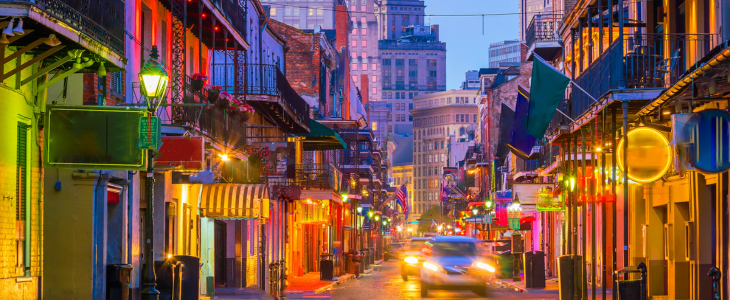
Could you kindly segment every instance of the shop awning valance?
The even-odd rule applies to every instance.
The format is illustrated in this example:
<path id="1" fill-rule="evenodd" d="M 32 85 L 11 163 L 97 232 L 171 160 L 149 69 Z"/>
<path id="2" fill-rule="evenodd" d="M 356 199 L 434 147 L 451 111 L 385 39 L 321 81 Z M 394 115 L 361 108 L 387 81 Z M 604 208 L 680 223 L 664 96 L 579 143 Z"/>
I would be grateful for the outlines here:
<path id="1" fill-rule="evenodd" d="M 326 150 L 346 149 L 346 144 L 337 132 L 330 128 L 314 120 L 310 120 L 310 132 L 306 133 L 298 133 L 295 135 L 305 138 L 303 142 L 303 151 Z"/>
<path id="2" fill-rule="evenodd" d="M 262 184 L 205 184 L 202 189 L 200 209 L 201 208 L 201 217 L 224 219 L 246 219 L 269 218 L 269 192 L 267 186 Z"/>

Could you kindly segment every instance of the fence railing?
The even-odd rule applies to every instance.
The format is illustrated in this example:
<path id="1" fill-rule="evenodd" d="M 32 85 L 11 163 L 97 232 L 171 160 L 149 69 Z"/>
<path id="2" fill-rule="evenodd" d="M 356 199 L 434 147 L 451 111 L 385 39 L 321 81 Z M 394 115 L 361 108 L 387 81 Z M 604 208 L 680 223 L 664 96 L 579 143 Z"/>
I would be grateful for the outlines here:
<path id="1" fill-rule="evenodd" d="M 342 177 L 342 173 L 335 165 L 327 163 L 313 163 L 309 164 L 296 164 L 296 182 L 298 182 L 301 189 L 310 190 L 332 190 L 338 193 L 341 185 Z"/>
<path id="2" fill-rule="evenodd" d="M 107 46 L 119 54 L 124 55 L 125 51 L 124 35 L 125 19 L 124 1 L 106 0 L 84 1 L 64 0 L 9 1 L 5 0 L 0 3 L 23 3 L 34 4 L 42 10 L 56 18 L 60 19 L 70 26 L 84 34 Z"/>
<path id="3" fill-rule="evenodd" d="M 529 49 L 535 42 L 542 41 L 557 41 L 561 39 L 557 32 L 563 17 L 563 15 L 557 14 L 538 14 L 534 15 L 526 31 L 526 47 Z"/>
<path id="4" fill-rule="evenodd" d="M 703 57 L 715 46 L 716 36 L 712 34 L 627 34 L 622 41 L 616 40 L 588 66 L 582 70 L 575 82 L 595 98 L 599 98 L 612 89 L 617 89 L 623 80 L 626 89 L 667 88 L 674 84 Z M 574 119 L 583 114 L 594 102 L 587 94 L 574 90 L 569 107 L 569 116 Z M 587 53 L 584 53 L 583 63 L 587 64 Z M 578 61 L 575 68 L 579 69 Z"/>
<path id="5" fill-rule="evenodd" d="M 247 40 L 246 29 L 246 22 L 247 18 L 245 9 L 238 4 L 242 1 L 234 0 L 211 0 L 211 1 L 232 25 L 239 34 Z"/>

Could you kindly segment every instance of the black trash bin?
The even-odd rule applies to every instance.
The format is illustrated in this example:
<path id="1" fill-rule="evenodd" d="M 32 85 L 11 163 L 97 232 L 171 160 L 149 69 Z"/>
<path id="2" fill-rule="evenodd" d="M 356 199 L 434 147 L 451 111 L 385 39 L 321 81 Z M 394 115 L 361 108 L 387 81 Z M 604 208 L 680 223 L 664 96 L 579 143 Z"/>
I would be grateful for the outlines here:
<path id="1" fill-rule="evenodd" d="M 369 262 L 371 261 L 370 257 L 372 253 L 369 249 L 370 248 L 363 248 L 365 249 L 361 249 L 361 251 L 363 255 L 362 263 L 363 267 L 363 270 L 369 269 L 371 263 Z"/>
<path id="2" fill-rule="evenodd" d="M 329 281 L 333 280 L 334 274 L 334 266 L 333 255 L 328 253 L 327 253 L 319 255 L 321 256 L 320 265 L 320 280 L 329 280 Z"/>
<path id="3" fill-rule="evenodd" d="M 111 300 L 129 300 L 129 286 L 131 278 L 131 272 L 133 268 L 131 264 L 109 264 L 107 267 L 107 280 L 106 299 Z"/>
<path id="4" fill-rule="evenodd" d="M 531 252 L 525 252 L 523 255 L 523 268 L 525 276 L 525 280 L 526 288 L 544 288 L 546 279 L 545 278 L 545 256 L 544 252 L 540 251 L 533 251 Z"/>
<path id="5" fill-rule="evenodd" d="M 374 247 L 370 247 L 369 250 L 371 255 L 370 256 L 370 264 L 375 264 L 375 260 L 376 256 L 375 253 L 375 249 Z"/>
<path id="6" fill-rule="evenodd" d="M 641 296 L 641 280 L 618 280 L 618 300 L 643 300 Z"/>
<path id="7" fill-rule="evenodd" d="M 559 300 L 573 300 L 575 290 L 574 289 L 574 261 L 573 256 L 569 255 L 562 255 L 557 258 L 558 266 L 559 290 Z"/>

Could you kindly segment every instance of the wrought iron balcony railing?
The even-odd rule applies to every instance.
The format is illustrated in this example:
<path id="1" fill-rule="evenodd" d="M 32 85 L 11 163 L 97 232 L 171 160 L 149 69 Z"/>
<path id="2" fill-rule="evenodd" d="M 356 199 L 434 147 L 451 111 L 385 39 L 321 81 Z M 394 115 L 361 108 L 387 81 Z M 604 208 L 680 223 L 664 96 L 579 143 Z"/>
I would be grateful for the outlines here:
<path id="1" fill-rule="evenodd" d="M 308 126 L 310 117 L 309 112 L 309 104 L 300 97 L 293 89 L 286 78 L 276 65 L 264 64 L 248 64 L 245 76 L 236 76 L 237 66 L 235 63 L 224 63 L 220 64 L 216 63 L 213 67 L 213 82 L 217 85 L 222 86 L 224 90 L 231 94 L 236 94 L 236 86 L 245 84 L 242 82 L 236 82 L 237 78 L 245 77 L 246 90 L 247 95 L 262 95 L 279 97 L 292 113 L 304 124 Z M 250 101 L 257 101 L 256 98 L 251 98 Z"/>
<path id="2" fill-rule="evenodd" d="M 582 70 L 575 82 L 597 99 L 612 89 L 618 89 L 620 82 L 624 80 L 626 89 L 666 88 L 672 86 L 692 67 L 715 46 L 716 36 L 712 34 L 627 34 L 622 41 L 616 40 L 589 65 L 586 59 L 587 53 L 583 55 L 583 64 L 589 66 Z M 579 91 L 574 91 L 569 106 L 565 108 L 571 118 L 575 119 L 587 111 L 594 102 L 591 98 Z M 576 69 L 579 69 L 579 61 L 576 61 Z M 623 72 L 620 71 L 623 66 Z"/>
<path id="3" fill-rule="evenodd" d="M 296 164 L 296 181 L 301 189 L 308 190 L 331 190 L 334 192 L 339 193 L 342 179 L 342 173 L 334 164 L 326 163 L 312 163 L 308 164 Z"/>
<path id="4" fill-rule="evenodd" d="M 245 3 L 245 1 L 231 0 L 211 0 L 211 1 L 232 25 L 239 34 L 247 40 L 246 29 L 246 10 L 238 3 Z"/>
<path id="5" fill-rule="evenodd" d="M 526 47 L 529 49 L 535 42 L 544 41 L 557 41 L 561 39 L 557 32 L 559 28 L 559 25 L 562 20 L 563 16 L 558 14 L 538 14 L 533 16 L 531 21 L 527 28 L 526 35 Z"/>
<path id="6" fill-rule="evenodd" d="M 71 27 L 90 37 L 123 56 L 125 52 L 124 43 L 125 18 L 124 1 L 110 0 L 79 1 L 73 0 L 43 0 L 25 1 L 21 0 L 11 1 L 5 0 L 0 3 L 32 4 L 52 16 L 61 20 Z"/>

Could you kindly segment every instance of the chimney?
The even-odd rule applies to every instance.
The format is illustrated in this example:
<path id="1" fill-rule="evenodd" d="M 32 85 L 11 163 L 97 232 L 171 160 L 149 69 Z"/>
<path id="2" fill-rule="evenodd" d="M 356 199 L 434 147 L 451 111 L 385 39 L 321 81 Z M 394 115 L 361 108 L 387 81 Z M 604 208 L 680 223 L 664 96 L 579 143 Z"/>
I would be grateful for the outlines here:
<path id="1" fill-rule="evenodd" d="M 365 108 L 366 113 L 366 117 L 368 121 L 370 120 L 369 115 L 369 110 L 368 106 L 369 98 L 369 86 L 368 75 L 364 74 L 361 74 L 360 77 L 360 95 L 361 93 L 363 107 Z"/>
<path id="2" fill-rule="evenodd" d="M 336 40 L 336 48 L 340 49 L 343 47 L 347 47 L 349 43 L 348 38 L 350 31 L 350 23 L 349 14 L 345 5 L 335 5 L 335 18 Z"/>
<path id="3" fill-rule="evenodd" d="M 523 63 L 526 61 L 526 54 L 527 50 L 526 43 L 524 43 L 524 42 L 520 44 L 520 62 Z M 553 58 L 548 58 L 551 59 Z"/>

